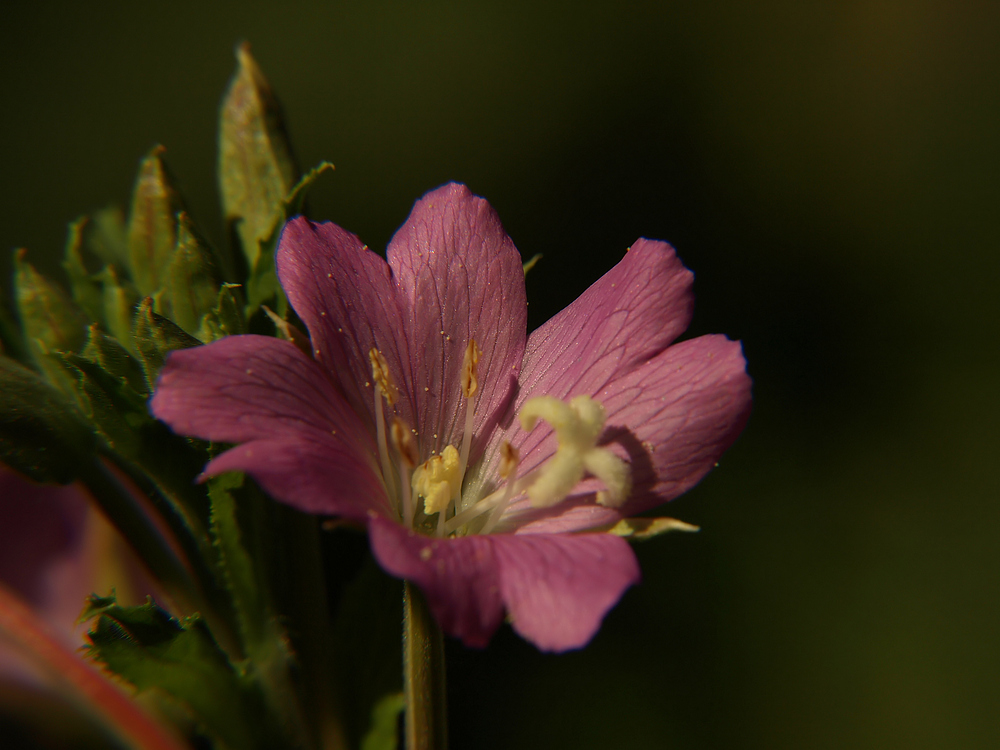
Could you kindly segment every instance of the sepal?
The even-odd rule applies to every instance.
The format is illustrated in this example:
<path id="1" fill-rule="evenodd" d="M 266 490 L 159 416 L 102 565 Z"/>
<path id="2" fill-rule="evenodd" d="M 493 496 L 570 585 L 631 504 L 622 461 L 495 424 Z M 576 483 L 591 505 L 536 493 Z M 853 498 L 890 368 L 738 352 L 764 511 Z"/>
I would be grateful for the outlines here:
<path id="1" fill-rule="evenodd" d="M 133 194 L 128 230 L 128 246 L 129 262 L 132 278 L 141 296 L 151 296 L 163 286 L 163 276 L 174 250 L 177 238 L 176 216 L 183 208 L 180 196 L 176 190 L 161 157 L 165 149 L 161 146 L 155 146 L 141 162 Z"/>
<path id="2" fill-rule="evenodd" d="M 174 350 L 198 346 L 203 343 L 187 333 L 171 321 L 164 317 L 153 312 L 153 300 L 147 297 L 140 304 L 136 313 L 134 328 L 134 342 L 145 372 L 147 382 L 151 390 L 155 387 L 156 379 L 168 353 Z"/>

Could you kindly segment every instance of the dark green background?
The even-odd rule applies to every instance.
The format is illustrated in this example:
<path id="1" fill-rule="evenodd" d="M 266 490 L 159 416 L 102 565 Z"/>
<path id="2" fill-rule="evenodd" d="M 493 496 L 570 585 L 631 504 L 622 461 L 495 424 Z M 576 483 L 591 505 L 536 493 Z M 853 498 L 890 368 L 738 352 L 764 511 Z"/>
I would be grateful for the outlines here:
<path id="1" fill-rule="evenodd" d="M 39 265 L 55 269 L 67 221 L 112 199 L 125 204 L 138 160 L 155 141 L 167 145 L 166 157 L 202 226 L 221 241 L 214 173 L 217 105 L 233 67 L 233 45 L 246 38 L 284 103 L 302 166 L 328 158 L 338 167 L 313 193 L 311 215 L 337 221 L 381 249 L 421 193 L 450 179 L 463 181 L 494 204 L 523 256 L 546 255 L 527 280 L 533 326 L 571 301 L 640 235 L 670 240 L 697 276 L 694 333 L 721 332 L 742 339 L 755 385 L 755 411 L 744 434 L 707 481 L 668 510 L 705 528 L 699 535 L 660 538 L 640 548 L 645 582 L 628 593 L 584 652 L 544 657 L 505 629 L 485 653 L 452 648 L 450 666 L 454 748 L 989 748 L 1000 746 L 997 634 L 1000 490 L 997 471 L 1000 197 L 1000 5 L 989 2 L 705 2 L 629 4 L 495 3 L 144 3 L 5 4 L 0 14 L 2 248 L 26 245 Z"/>

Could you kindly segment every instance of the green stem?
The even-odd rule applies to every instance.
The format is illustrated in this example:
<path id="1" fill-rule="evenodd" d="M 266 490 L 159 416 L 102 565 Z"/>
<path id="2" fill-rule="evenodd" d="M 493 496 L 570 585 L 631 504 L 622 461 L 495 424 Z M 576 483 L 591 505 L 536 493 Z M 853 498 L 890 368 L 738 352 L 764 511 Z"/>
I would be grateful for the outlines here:
<path id="1" fill-rule="evenodd" d="M 406 750 L 447 750 L 445 667 L 443 637 L 422 593 L 407 580 L 404 587 L 403 669 L 406 704 L 405 730 Z"/>

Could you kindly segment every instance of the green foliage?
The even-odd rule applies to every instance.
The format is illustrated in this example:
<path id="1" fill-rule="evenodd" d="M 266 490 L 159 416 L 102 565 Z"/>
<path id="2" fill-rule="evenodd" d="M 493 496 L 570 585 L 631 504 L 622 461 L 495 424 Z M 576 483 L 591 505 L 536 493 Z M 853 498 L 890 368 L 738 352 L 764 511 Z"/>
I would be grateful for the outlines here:
<path id="1" fill-rule="evenodd" d="M 165 313 L 183 329 L 193 335 L 197 333 L 203 316 L 209 314 L 216 304 L 221 281 L 221 272 L 215 255 L 204 239 L 199 236 L 188 214 L 183 211 L 177 215 L 177 241 L 172 257 L 166 270 L 163 303 Z"/>
<path id="2" fill-rule="evenodd" d="M 155 146 L 141 162 L 134 189 L 128 229 L 128 258 L 133 280 L 141 296 L 152 296 L 162 287 L 164 271 L 174 251 L 177 237 L 176 214 L 184 208 L 180 197 L 173 185 L 173 181 L 169 176 L 161 156 L 165 149 L 161 146 Z"/>
<path id="3" fill-rule="evenodd" d="M 233 229 L 249 269 L 257 269 L 260 243 L 272 234 L 274 225 L 279 219 L 281 201 L 293 187 L 297 173 L 281 110 L 268 83 L 250 54 L 249 45 L 243 44 L 237 50 L 238 67 L 223 101 L 220 116 L 218 173 L 226 224 Z"/>
<path id="4" fill-rule="evenodd" d="M 150 600 L 144 605 L 123 608 L 113 597 L 91 596 L 81 619 L 97 619 L 88 636 L 91 642 L 88 651 L 90 657 L 132 685 L 141 693 L 148 691 L 183 707 L 220 746 L 236 750 L 247 748 L 279 748 L 288 746 L 265 701 L 258 682 L 240 665 L 234 665 L 213 638 L 203 620 L 198 615 L 176 620 Z"/>
<path id="5" fill-rule="evenodd" d="M 156 379 L 165 361 L 167 354 L 172 351 L 201 345 L 202 342 L 190 335 L 170 320 L 153 312 L 153 304 L 151 298 L 147 298 L 140 303 L 136 315 L 134 325 L 134 342 L 144 369 L 147 381 L 151 390 L 155 387 Z"/>
<path id="6" fill-rule="evenodd" d="M 37 373 L 6 357 L 0 356 L 0 460 L 36 481 L 67 483 L 76 477 L 81 465 L 89 460 L 95 444 L 91 430 L 75 407 L 65 396 L 43 380 Z"/>

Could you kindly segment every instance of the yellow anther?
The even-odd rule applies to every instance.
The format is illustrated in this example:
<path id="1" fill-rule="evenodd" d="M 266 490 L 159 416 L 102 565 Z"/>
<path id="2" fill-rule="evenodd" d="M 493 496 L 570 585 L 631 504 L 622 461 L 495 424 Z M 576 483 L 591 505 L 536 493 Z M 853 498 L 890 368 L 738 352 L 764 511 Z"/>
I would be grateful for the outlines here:
<path id="1" fill-rule="evenodd" d="M 411 431 L 402 420 L 397 417 L 393 421 L 391 425 L 390 435 L 394 446 L 404 465 L 407 469 L 411 469 L 415 467 L 419 459 L 416 443 Z"/>
<path id="2" fill-rule="evenodd" d="M 519 451 L 507 441 L 503 441 L 500 448 L 500 462 L 499 471 L 501 478 L 506 479 L 515 471 L 519 463 Z"/>
<path id="3" fill-rule="evenodd" d="M 583 478 L 587 471 L 601 480 L 606 489 L 596 494 L 598 503 L 613 507 L 619 507 L 627 498 L 631 488 L 630 466 L 611 451 L 595 445 L 607 418 L 600 402 L 581 394 L 567 403 L 555 398 L 546 396 L 529 399 L 519 414 L 522 427 L 527 431 L 533 429 L 538 419 L 543 419 L 551 424 L 556 433 L 558 444 L 557 452 L 540 468 L 538 477 L 526 491 L 534 507 L 548 507 L 562 501 Z"/>
<path id="4" fill-rule="evenodd" d="M 373 377 L 374 381 L 381 390 L 386 400 L 390 406 L 394 405 L 398 398 L 399 392 L 388 366 L 387 362 L 381 353 L 377 348 L 372 347 L 369 352 L 369 356 L 372 367 Z"/>
<path id="5" fill-rule="evenodd" d="M 472 398 L 478 389 L 477 364 L 482 353 L 474 339 L 470 339 L 469 343 L 465 351 L 464 359 L 462 369 L 462 387 L 463 393 L 466 398 Z"/>
<path id="6" fill-rule="evenodd" d="M 447 445 L 440 454 L 427 460 L 414 471 L 412 482 L 414 494 L 424 497 L 424 511 L 429 516 L 445 510 L 452 499 L 459 495 L 461 488 L 460 461 L 458 451 L 451 445 Z"/>

